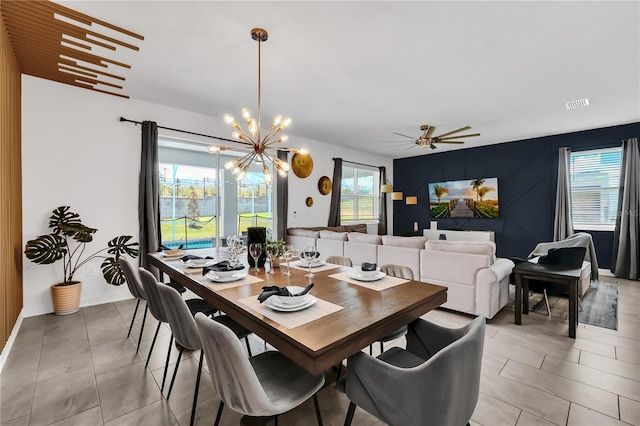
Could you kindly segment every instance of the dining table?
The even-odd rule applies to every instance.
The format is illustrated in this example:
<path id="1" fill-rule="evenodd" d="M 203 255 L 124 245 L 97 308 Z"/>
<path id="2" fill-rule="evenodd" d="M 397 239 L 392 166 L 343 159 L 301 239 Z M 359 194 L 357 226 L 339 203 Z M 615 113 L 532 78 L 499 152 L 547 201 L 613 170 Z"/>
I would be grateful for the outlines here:
<path id="1" fill-rule="evenodd" d="M 281 268 L 261 267 L 259 272 L 254 272 L 243 258 L 245 268 L 237 277 L 218 279 L 210 274 L 203 275 L 203 268 L 189 266 L 183 259 L 184 255 L 211 258 L 211 264 L 230 259 L 228 248 L 190 249 L 176 256 L 168 256 L 161 252 L 148 254 L 149 263 L 172 280 L 184 286 L 268 343 L 311 374 L 317 375 L 337 365 L 345 359 L 380 339 L 446 302 L 447 287 L 388 276 L 377 279 L 364 279 L 357 274 L 358 269 L 325 263 L 321 258 L 310 267 L 301 260 L 290 261 L 291 276 L 282 274 L 280 269 L 286 269 L 284 260 Z M 266 286 L 294 286 L 305 287 L 311 283 L 315 284 L 309 293 L 313 302 L 302 310 L 282 309 L 267 301 L 260 303 L 258 297 Z M 310 268 L 315 277 L 304 277 Z"/>

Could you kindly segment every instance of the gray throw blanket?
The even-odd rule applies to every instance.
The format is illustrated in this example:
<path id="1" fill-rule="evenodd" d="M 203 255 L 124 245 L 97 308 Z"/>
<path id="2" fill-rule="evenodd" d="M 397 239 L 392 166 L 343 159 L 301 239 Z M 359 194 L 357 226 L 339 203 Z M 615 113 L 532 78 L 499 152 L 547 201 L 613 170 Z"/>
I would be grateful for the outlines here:
<path id="1" fill-rule="evenodd" d="M 550 249 L 553 249 L 565 247 L 585 247 L 587 250 L 585 260 L 591 262 L 591 280 L 594 281 L 599 279 L 597 258 L 594 245 L 590 234 L 582 232 L 578 232 L 561 241 L 544 243 L 539 243 L 529 255 L 528 258 L 530 259 L 537 256 L 543 256 L 547 254 Z"/>

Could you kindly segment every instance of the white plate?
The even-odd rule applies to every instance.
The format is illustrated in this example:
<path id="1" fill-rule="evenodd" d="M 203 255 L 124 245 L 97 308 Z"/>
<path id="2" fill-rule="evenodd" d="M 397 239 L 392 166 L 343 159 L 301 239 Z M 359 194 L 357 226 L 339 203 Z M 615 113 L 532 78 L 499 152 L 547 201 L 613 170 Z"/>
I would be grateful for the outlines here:
<path id="1" fill-rule="evenodd" d="M 387 275 L 383 272 L 382 272 L 377 273 L 379 274 L 366 276 L 360 275 L 360 273 L 356 270 L 349 272 L 349 276 L 354 279 L 360 281 L 366 282 L 375 281 L 379 280 L 385 277 Z"/>
<path id="2" fill-rule="evenodd" d="M 213 259 L 190 259 L 185 262 L 185 265 L 194 268 L 202 268 L 204 267 L 213 265 L 216 261 Z"/>
<path id="3" fill-rule="evenodd" d="M 324 259 L 316 259 L 315 261 L 311 262 L 311 268 L 314 268 L 322 266 L 326 264 Z M 308 262 L 303 260 L 300 260 L 295 263 L 295 266 L 306 268 L 310 267 Z"/>
<path id="4" fill-rule="evenodd" d="M 294 308 L 302 306 L 308 304 L 312 295 L 306 294 L 302 296 L 295 297 L 296 301 L 289 301 L 289 303 L 285 303 L 282 299 L 286 299 L 286 296 L 272 296 L 267 300 L 271 300 L 271 304 L 279 308 L 283 308 L 285 309 L 290 308 Z M 287 297 L 290 299 L 292 297 Z"/>
<path id="5" fill-rule="evenodd" d="M 248 275 L 247 269 L 239 271 L 234 275 L 227 277 L 218 277 L 213 270 L 204 275 L 209 279 L 215 282 L 222 283 L 231 282 L 236 281 L 242 279 Z"/>
<path id="6" fill-rule="evenodd" d="M 277 311 L 286 312 L 293 312 L 302 310 L 307 308 L 311 306 L 316 303 L 317 299 L 314 296 L 310 295 L 309 296 L 308 302 L 302 305 L 293 307 L 289 306 L 285 307 L 281 307 L 274 304 L 271 300 L 273 296 L 269 298 L 263 303 L 267 306 L 273 310 Z"/>

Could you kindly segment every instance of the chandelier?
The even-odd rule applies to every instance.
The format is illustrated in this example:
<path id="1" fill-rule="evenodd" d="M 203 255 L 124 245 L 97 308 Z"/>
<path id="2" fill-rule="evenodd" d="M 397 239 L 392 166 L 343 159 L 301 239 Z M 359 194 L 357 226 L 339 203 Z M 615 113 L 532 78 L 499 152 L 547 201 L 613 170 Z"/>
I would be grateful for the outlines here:
<path id="1" fill-rule="evenodd" d="M 231 136 L 247 146 L 248 151 L 244 156 L 225 162 L 224 167 L 232 172 L 238 182 L 242 181 L 253 162 L 262 165 L 265 182 L 268 185 L 272 183 L 273 178 L 267 163 L 272 163 L 276 171 L 283 178 L 287 176 L 290 167 L 287 162 L 277 158 L 274 145 L 288 140 L 288 136 L 280 133 L 286 128 L 291 125 L 292 121 L 289 117 L 285 118 L 281 115 L 277 115 L 265 135 L 261 134 L 261 43 L 267 41 L 269 35 L 265 29 L 255 28 L 250 31 L 252 39 L 258 41 L 258 102 L 257 119 L 252 117 L 250 112 L 246 107 L 241 110 L 242 117 L 246 122 L 248 131 L 244 130 L 232 116 L 227 113 L 224 117 L 224 121 L 235 129 Z M 210 147 L 208 151 L 213 152 L 230 149 L 228 147 Z M 305 150 L 285 149 L 289 152 L 300 152 L 304 154 Z"/>

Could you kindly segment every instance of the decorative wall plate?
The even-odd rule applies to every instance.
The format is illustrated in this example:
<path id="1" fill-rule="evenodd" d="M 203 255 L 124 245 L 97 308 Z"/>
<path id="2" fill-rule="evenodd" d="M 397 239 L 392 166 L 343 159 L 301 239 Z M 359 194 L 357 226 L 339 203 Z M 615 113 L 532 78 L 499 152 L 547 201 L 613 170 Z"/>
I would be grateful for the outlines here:
<path id="1" fill-rule="evenodd" d="M 326 176 L 324 176 L 319 179 L 318 186 L 319 191 L 322 195 L 326 195 L 330 193 L 332 189 L 332 183 L 330 178 Z"/>
<path id="2" fill-rule="evenodd" d="M 313 168 L 313 162 L 312 158 L 309 154 L 305 154 L 295 153 L 292 158 L 291 163 L 291 167 L 295 175 L 300 178 L 305 178 L 309 176 L 312 172 Z"/>
<path id="3" fill-rule="evenodd" d="M 313 198 L 311 197 L 307 197 L 305 202 L 306 206 L 311 207 L 313 204 Z"/>

